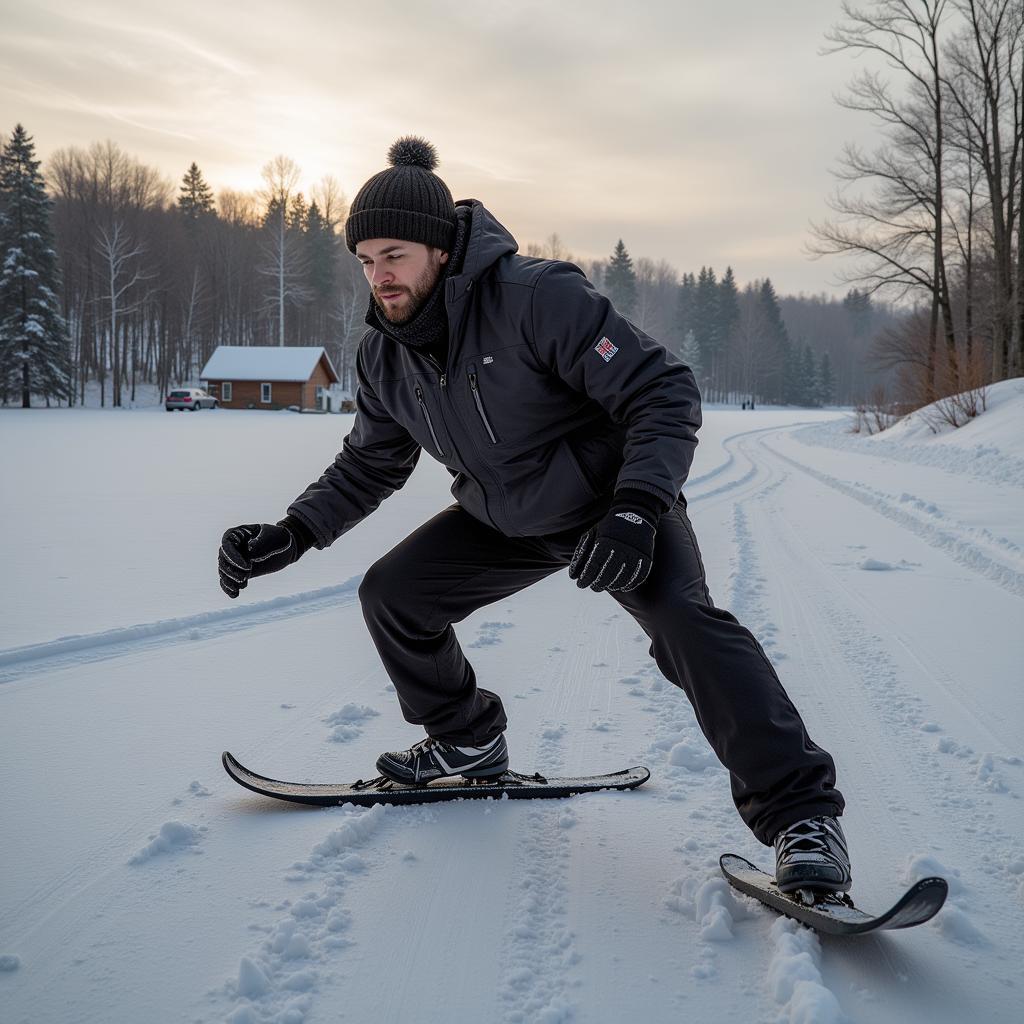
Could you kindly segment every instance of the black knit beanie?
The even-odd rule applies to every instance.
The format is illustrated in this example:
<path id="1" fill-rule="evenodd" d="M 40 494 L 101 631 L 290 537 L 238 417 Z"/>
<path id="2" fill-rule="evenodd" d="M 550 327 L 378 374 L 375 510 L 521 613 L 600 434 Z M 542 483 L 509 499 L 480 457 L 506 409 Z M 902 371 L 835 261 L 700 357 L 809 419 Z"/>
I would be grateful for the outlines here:
<path id="1" fill-rule="evenodd" d="M 438 161 L 434 147 L 424 139 L 414 136 L 406 136 L 394 142 L 387 153 L 391 167 L 371 177 L 360 189 L 351 206 L 345 228 L 347 248 L 354 253 L 359 242 L 367 239 L 390 238 L 421 243 L 450 252 L 456 232 L 456 216 L 453 198 L 446 184 L 432 172 Z"/>

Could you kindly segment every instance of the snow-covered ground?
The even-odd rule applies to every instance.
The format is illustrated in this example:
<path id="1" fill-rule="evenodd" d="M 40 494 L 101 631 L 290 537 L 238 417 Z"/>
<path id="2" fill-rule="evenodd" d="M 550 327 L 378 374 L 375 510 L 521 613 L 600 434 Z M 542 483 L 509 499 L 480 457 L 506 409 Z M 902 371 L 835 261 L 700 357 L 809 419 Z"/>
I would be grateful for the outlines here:
<path id="1" fill-rule="evenodd" d="M 379 751 L 414 741 L 362 623 L 355 587 L 368 564 L 449 500 L 447 473 L 425 457 L 407 487 L 332 548 L 253 585 L 233 604 L 217 588 L 214 553 L 224 527 L 271 519 L 330 461 L 351 418 L 223 411 L 168 415 L 159 410 L 0 410 L 3 604 L 0 626 L 0 1014 L 4 1022 L 269 1021 L 739 1021 L 986 1022 L 1019 1020 L 1024 949 L 1024 631 L 1024 381 L 993 388 L 988 413 L 953 435 L 855 438 L 841 412 L 709 410 L 687 493 L 714 598 L 757 632 L 816 738 L 837 758 L 858 903 L 881 909 L 914 877 L 940 872 L 952 881 L 950 903 L 928 926 L 855 941 L 820 938 L 727 890 L 716 862 L 729 849 L 771 868 L 772 855 L 746 832 L 685 700 L 653 667 L 642 632 L 607 596 L 578 591 L 563 573 L 474 615 L 457 628 L 482 680 L 506 697 L 514 764 L 555 773 L 606 771 L 645 762 L 654 776 L 640 791 L 540 803 L 464 803 L 400 809 L 302 809 L 259 799 L 229 781 L 218 764 L 222 748 L 271 777 L 344 781 L 368 774 Z"/>

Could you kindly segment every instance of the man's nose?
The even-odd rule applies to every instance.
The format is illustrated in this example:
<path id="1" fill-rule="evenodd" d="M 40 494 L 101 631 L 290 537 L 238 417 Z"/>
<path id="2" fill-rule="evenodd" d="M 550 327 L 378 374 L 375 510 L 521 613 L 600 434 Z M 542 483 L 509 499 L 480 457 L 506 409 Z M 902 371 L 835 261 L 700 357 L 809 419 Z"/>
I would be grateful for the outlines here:
<path id="1" fill-rule="evenodd" d="M 380 264 L 375 264 L 372 272 L 371 283 L 375 288 L 380 284 L 392 282 L 393 275 L 390 269 Z"/>

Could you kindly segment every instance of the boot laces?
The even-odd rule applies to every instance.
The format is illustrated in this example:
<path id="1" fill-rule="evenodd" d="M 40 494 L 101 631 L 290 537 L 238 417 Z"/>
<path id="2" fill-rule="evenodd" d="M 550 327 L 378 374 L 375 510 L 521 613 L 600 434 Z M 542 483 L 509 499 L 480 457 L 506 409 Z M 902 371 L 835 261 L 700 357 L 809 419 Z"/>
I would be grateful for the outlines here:
<path id="1" fill-rule="evenodd" d="M 432 749 L 440 743 L 432 737 L 427 737 L 423 740 L 418 742 L 407 750 L 401 751 L 397 751 L 391 756 L 402 761 L 407 764 L 414 764 L 419 758 L 429 754 Z"/>
<path id="2" fill-rule="evenodd" d="M 835 859 L 837 855 L 836 845 L 842 852 L 844 845 L 834 828 L 830 828 L 827 819 L 819 817 L 798 822 L 786 829 L 779 838 L 779 855 L 783 860 L 795 853 L 803 854 L 816 853 Z"/>

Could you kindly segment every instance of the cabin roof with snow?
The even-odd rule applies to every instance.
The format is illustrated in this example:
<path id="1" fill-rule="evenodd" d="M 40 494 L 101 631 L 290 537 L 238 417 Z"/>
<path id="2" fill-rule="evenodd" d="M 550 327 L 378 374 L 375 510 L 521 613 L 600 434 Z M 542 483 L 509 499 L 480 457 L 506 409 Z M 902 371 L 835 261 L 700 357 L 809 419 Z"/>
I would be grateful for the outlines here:
<path id="1" fill-rule="evenodd" d="M 323 347 L 237 346 L 217 346 L 199 376 L 204 380 L 259 381 L 284 382 L 305 382 L 310 379 L 319 361 L 323 360 L 326 371 L 333 382 L 337 382 L 339 377 Z"/>

